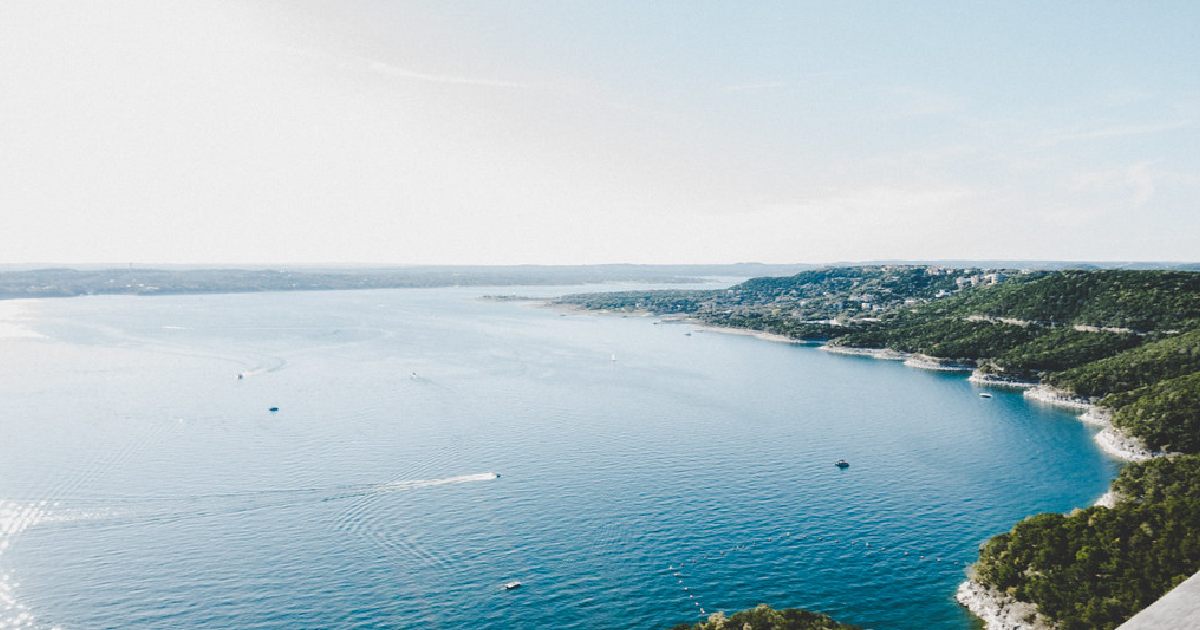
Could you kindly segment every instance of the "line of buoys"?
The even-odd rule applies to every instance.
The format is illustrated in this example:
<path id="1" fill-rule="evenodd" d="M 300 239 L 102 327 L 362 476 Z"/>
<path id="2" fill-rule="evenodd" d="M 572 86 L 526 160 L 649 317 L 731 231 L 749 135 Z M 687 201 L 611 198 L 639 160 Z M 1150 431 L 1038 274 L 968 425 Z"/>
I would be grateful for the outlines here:
<path id="1" fill-rule="evenodd" d="M 671 571 L 671 575 L 676 579 L 677 583 L 685 594 L 687 594 L 689 599 L 698 610 L 700 615 L 703 616 L 706 614 L 704 608 L 690 589 L 684 582 L 684 574 L 673 565 L 668 565 L 668 571 Z M 682 569 L 682 563 L 679 568 Z"/>

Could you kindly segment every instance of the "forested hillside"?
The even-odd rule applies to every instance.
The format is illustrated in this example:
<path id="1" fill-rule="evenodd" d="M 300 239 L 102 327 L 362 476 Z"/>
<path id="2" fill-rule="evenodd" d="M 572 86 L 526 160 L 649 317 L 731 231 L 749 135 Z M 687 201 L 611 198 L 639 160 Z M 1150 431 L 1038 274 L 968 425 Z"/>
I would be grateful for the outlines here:
<path id="1" fill-rule="evenodd" d="M 1140 333 L 1173 328 L 1184 322 L 1200 320 L 1200 273 L 1173 271 L 1104 271 L 1064 271 L 1039 275 L 1028 282 L 1010 283 L 969 292 L 928 311 L 935 315 L 979 315 L 1008 318 L 1046 325 L 1080 325 L 1131 329 Z"/>
<path id="2" fill-rule="evenodd" d="M 1047 382 L 1055 386 L 1080 396 L 1093 397 L 1132 390 L 1159 381 L 1200 371 L 1200 328 L 1147 343 L 1113 357 L 1088 363 L 1047 375 Z"/>

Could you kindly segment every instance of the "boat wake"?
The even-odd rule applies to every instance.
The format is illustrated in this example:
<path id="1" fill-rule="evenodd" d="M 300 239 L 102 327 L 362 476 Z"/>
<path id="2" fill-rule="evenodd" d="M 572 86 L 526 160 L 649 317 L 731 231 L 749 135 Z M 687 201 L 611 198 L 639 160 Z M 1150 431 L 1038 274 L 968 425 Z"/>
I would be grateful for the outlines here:
<path id="1" fill-rule="evenodd" d="M 387 496 L 394 493 L 434 487 L 486 481 L 497 479 L 500 475 L 494 472 L 485 472 L 472 474 L 439 478 L 419 479 L 399 479 L 380 484 L 376 484 L 363 491 L 341 497 L 354 496 L 355 500 L 346 509 L 339 520 L 338 527 L 341 531 L 366 540 L 392 558 L 447 570 L 451 564 L 444 551 L 428 546 L 412 533 L 399 526 L 404 521 L 389 517 L 393 505 L 386 501 Z"/>
<path id="2" fill-rule="evenodd" d="M 401 480 L 378 484 L 373 487 L 374 491 L 385 492 L 407 490 L 419 488 L 493 480 L 501 476 L 494 472 L 480 473 L 435 479 L 413 480 Z"/>
<path id="3" fill-rule="evenodd" d="M 355 505 L 373 503 L 379 495 L 424 488 L 491 480 L 501 476 L 493 471 L 473 474 L 431 479 L 399 480 L 382 483 L 299 488 L 278 488 L 191 495 L 114 496 L 102 497 L 95 496 L 61 497 L 61 501 L 28 501 L 0 500 L 0 555 L 10 544 L 13 537 L 34 526 L 129 526 L 155 522 L 172 522 L 182 519 L 221 516 L 240 512 L 289 507 L 306 503 L 354 500 Z"/>
<path id="4" fill-rule="evenodd" d="M 264 355 L 261 359 L 256 362 L 253 366 L 239 373 L 239 378 L 244 378 L 281 371 L 287 366 L 287 360 L 281 357 Z"/>
<path id="5" fill-rule="evenodd" d="M 426 549 L 407 534 L 384 526 L 372 509 L 383 494 L 493 480 L 501 476 L 493 471 L 439 478 L 396 480 L 382 483 L 285 489 L 268 489 L 200 495 L 163 496 L 81 497 L 74 499 L 55 492 L 62 501 L 45 499 L 33 501 L 0 499 L 0 560 L 16 538 L 32 527 L 125 527 L 228 515 L 234 513 L 284 508 L 313 501 L 325 502 L 352 499 L 351 508 L 343 516 L 340 528 L 362 535 L 381 548 L 393 554 L 415 557 L 426 563 L 438 566 L 446 564 L 445 559 Z M 0 628 L 39 628 L 33 613 L 17 599 L 16 584 L 9 575 L 0 573 Z"/>

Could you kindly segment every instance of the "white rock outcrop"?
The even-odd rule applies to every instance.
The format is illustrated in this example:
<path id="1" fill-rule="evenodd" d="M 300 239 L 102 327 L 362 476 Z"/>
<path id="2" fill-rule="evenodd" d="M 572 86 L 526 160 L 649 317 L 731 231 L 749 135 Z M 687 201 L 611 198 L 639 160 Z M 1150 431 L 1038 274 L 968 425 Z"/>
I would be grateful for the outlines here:
<path id="1" fill-rule="evenodd" d="M 1037 612 L 1037 605 L 1016 600 L 998 590 L 968 579 L 960 585 L 956 593 L 956 600 L 982 620 L 988 630 L 1050 630 L 1055 626 Z"/>

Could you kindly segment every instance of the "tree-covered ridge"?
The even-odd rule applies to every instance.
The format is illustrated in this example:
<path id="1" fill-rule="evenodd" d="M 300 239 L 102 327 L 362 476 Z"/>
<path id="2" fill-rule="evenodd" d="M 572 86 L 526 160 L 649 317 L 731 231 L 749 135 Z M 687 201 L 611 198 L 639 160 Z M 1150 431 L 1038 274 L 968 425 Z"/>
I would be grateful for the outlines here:
<path id="1" fill-rule="evenodd" d="M 1113 485 L 1122 498 L 1113 508 L 1093 507 L 1069 515 L 1043 514 L 1024 520 L 1007 533 L 994 537 L 982 548 L 974 578 L 1020 600 L 1037 604 L 1039 611 L 1066 629 L 1114 628 L 1200 569 L 1200 454 L 1152 460 L 1126 467 Z"/>
<path id="2" fill-rule="evenodd" d="M 1137 346 L 1143 340 L 1135 335 L 1104 332 L 1082 332 L 1070 328 L 1058 327 L 1041 333 L 1028 342 L 1009 349 L 997 355 L 991 364 L 1002 372 L 1035 375 L 1064 370 L 1108 357 Z"/>
<path id="3" fill-rule="evenodd" d="M 1129 329 L 1142 332 L 1173 329 L 1200 321 L 1200 274 L 1192 272 L 1103 270 L 1099 271 L 1067 271 L 1038 275 L 1027 282 L 1007 283 L 980 291 L 969 292 L 942 304 L 935 314 L 981 315 L 1008 318 L 1047 325 L 1078 325 Z"/>
<path id="4" fill-rule="evenodd" d="M 858 331 L 846 334 L 838 340 L 838 344 L 853 347 L 885 347 L 904 352 L 919 353 L 961 361 L 972 361 L 994 357 L 1036 338 L 1038 330 L 1027 327 L 968 321 L 957 318 L 936 318 L 930 319 L 906 316 L 896 318 L 878 325 L 866 326 Z"/>
<path id="5" fill-rule="evenodd" d="M 1116 410 L 1113 417 L 1113 423 L 1128 433 L 1139 437 L 1153 450 L 1195 453 L 1200 453 L 1200 371 L 1188 375 L 1163 381 L 1125 393 L 1111 395 L 1102 400 L 1102 404 L 1109 405 Z"/>
<path id="6" fill-rule="evenodd" d="M 1194 500 L 1200 500 L 1200 455 L 1190 455 L 1155 459 L 1126 467 L 1113 483 L 1112 488 L 1121 498 L 1122 502 L 1147 503 L 1160 503 L 1172 498 Z"/>
<path id="7" fill-rule="evenodd" d="M 858 630 L 858 626 L 840 623 L 826 615 L 801 609 L 790 608 L 776 610 L 763 603 L 754 608 L 742 611 L 727 617 L 722 613 L 711 614 L 706 621 L 693 624 L 684 623 L 674 626 L 671 630 L 770 630 Z"/>
<path id="8" fill-rule="evenodd" d="M 1095 397 L 1132 390 L 1166 379 L 1173 378 L 1200 371 L 1200 328 L 1183 334 L 1169 336 L 1107 358 L 1048 375 L 1046 380 L 1051 385 L 1082 397 Z"/>

